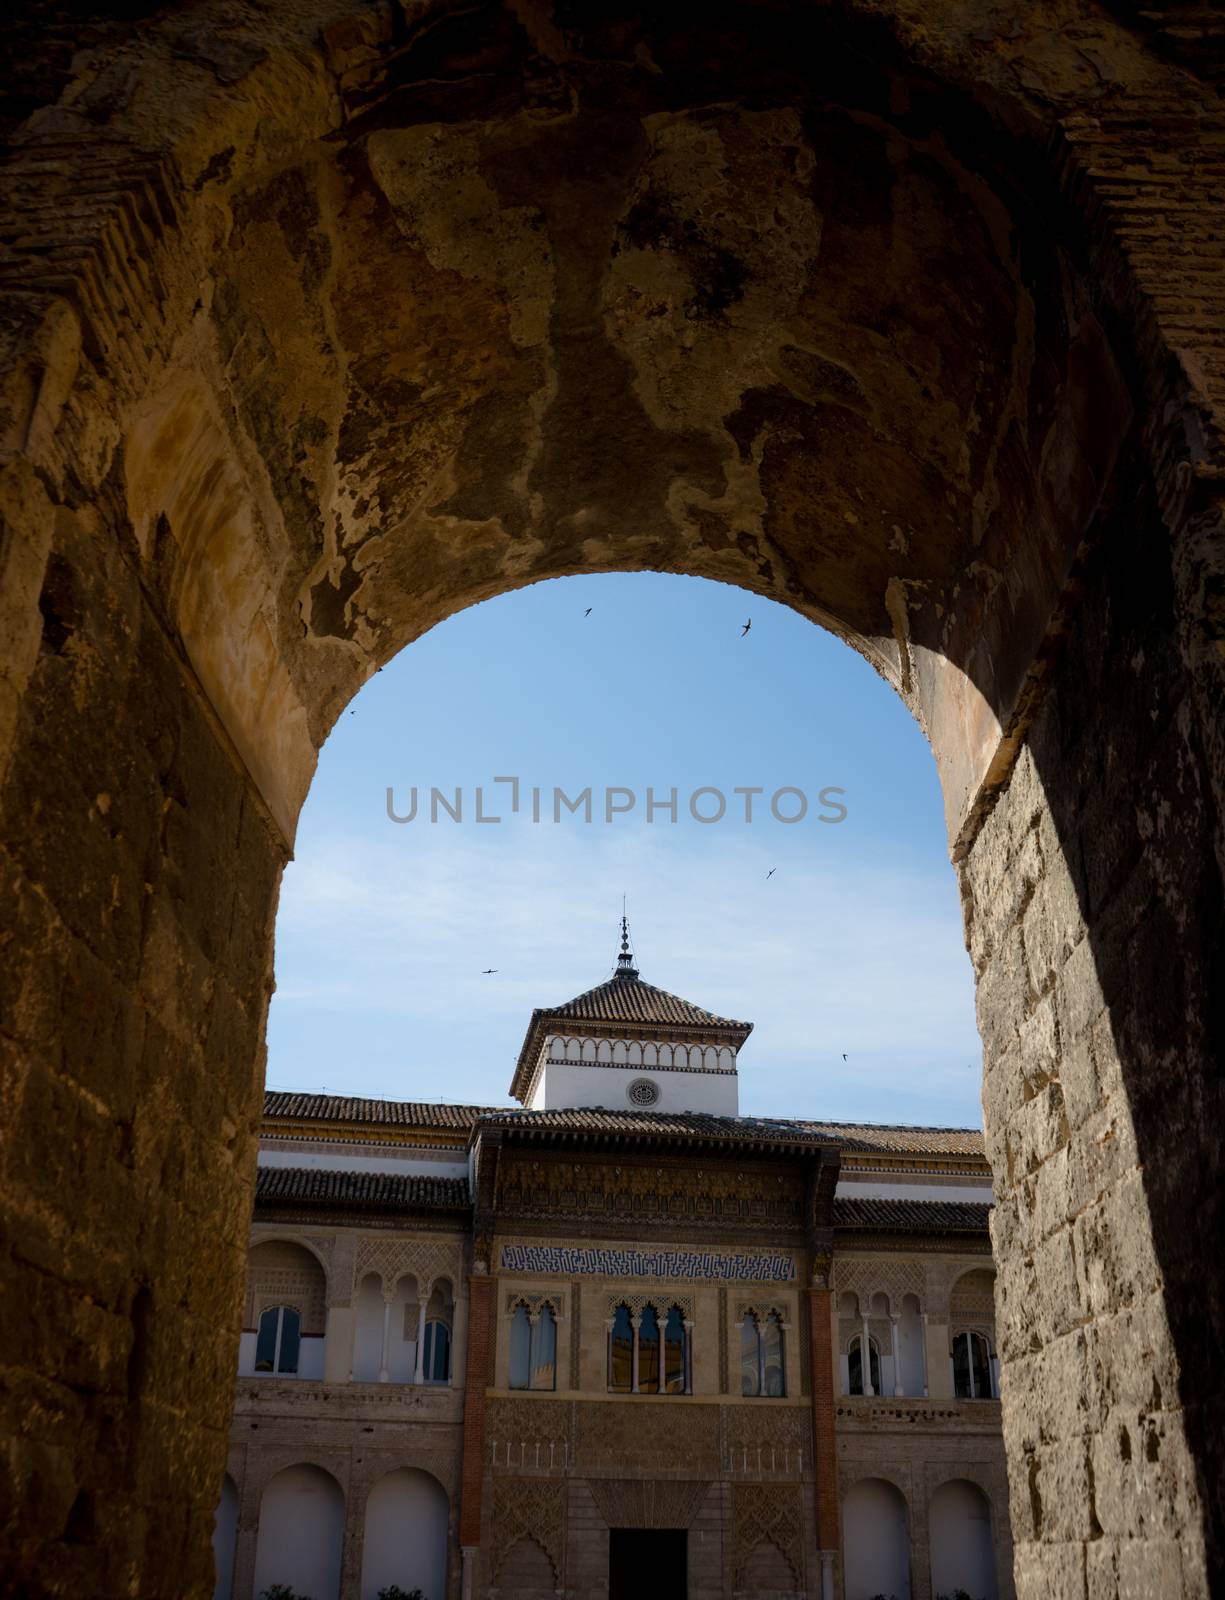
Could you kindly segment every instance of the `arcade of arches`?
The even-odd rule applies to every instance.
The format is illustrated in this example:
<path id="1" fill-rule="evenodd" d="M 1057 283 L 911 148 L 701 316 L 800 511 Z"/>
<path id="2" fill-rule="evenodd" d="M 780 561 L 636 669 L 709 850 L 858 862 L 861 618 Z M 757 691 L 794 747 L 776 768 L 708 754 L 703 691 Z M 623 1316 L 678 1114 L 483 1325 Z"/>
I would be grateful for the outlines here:
<path id="1" fill-rule="evenodd" d="M 169 6 L 24 0 L 5 20 L 0 502 L 0 753 L 6 1362 L 3 1567 L 23 1594 L 211 1592 L 210 1548 L 241 1322 L 277 886 L 320 743 L 365 678 L 448 612 L 522 583 L 579 571 L 653 568 L 727 580 L 791 605 L 865 654 L 921 720 L 941 777 L 983 1032 L 986 1142 L 995 1177 L 996 1311 L 1018 1593 L 1202 1595 L 1224 1564 L 1221 1399 L 1225 1301 L 1203 1241 L 1225 1235 L 1221 1099 L 1225 749 L 1222 505 L 1221 24 L 1209 8 L 1166 0 L 1064 0 L 1028 10 L 985 0 L 735 0 L 634 10 L 610 3 L 188 0 Z M 280 1317 L 272 1361 L 310 1330 Z"/>

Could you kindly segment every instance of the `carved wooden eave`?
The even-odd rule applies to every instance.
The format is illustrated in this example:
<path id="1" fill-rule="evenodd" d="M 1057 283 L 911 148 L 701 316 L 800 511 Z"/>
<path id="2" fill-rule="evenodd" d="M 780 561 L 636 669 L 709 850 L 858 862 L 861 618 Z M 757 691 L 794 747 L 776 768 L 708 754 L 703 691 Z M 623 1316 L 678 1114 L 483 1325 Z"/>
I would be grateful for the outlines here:
<path id="1" fill-rule="evenodd" d="M 472 1135 L 474 1145 L 494 1126 L 508 1143 L 564 1148 L 667 1150 L 787 1157 L 825 1149 L 837 1151 L 839 1141 L 825 1136 L 799 1132 L 779 1134 L 747 1119 L 704 1118 L 698 1114 L 644 1114 L 603 1112 L 597 1109 L 562 1112 L 509 1112 L 482 1121 Z"/>

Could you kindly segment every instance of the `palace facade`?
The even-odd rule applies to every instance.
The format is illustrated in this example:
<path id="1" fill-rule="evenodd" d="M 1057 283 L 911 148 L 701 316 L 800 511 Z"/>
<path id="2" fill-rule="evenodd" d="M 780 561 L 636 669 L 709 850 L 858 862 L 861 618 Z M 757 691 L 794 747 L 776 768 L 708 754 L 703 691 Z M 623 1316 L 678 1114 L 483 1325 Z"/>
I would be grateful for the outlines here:
<path id="1" fill-rule="evenodd" d="M 275 1093 L 267 1095 L 229 1462 L 215 1533 L 217 1596 L 248 1600 L 279 1584 L 313 1600 L 372 1600 L 394 1588 L 432 1600 L 602 1600 L 650 1592 L 701 1600 L 739 1596 L 1012 1600 L 1011 1547 L 995 1347 L 989 1175 L 979 1132 L 740 1117 L 738 1056 L 752 1030 L 643 982 L 624 935 L 614 976 L 569 1003 L 533 1012 L 510 1088 L 517 1110 Z"/>

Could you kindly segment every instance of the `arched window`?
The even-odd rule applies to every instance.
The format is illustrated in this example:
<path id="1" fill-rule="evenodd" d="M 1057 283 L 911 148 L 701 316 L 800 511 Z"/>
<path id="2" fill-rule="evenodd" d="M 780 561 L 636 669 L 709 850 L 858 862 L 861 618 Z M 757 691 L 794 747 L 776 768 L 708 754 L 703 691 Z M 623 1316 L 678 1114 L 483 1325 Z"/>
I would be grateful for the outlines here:
<path id="1" fill-rule="evenodd" d="M 954 1335 L 952 1354 L 955 1396 L 966 1399 L 995 1398 L 995 1394 L 990 1347 L 987 1339 L 982 1333 L 967 1331 Z"/>
<path id="2" fill-rule="evenodd" d="M 556 1385 L 556 1326 L 553 1310 L 547 1303 L 540 1308 L 531 1331 L 531 1388 L 538 1390 L 554 1390 Z"/>
<path id="3" fill-rule="evenodd" d="M 629 1307 L 623 1304 L 616 1307 L 610 1332 L 609 1355 L 609 1388 L 614 1392 L 631 1392 L 633 1387 L 633 1357 L 634 1333 Z"/>
<path id="4" fill-rule="evenodd" d="M 742 1395 L 746 1397 L 758 1397 L 761 1393 L 760 1358 L 758 1328 L 755 1314 L 748 1313 L 741 1324 L 741 1373 Z"/>
<path id="5" fill-rule="evenodd" d="M 660 1386 L 660 1332 L 657 1314 L 654 1306 L 646 1305 L 640 1314 L 638 1329 L 638 1393 L 658 1393 Z"/>
<path id="6" fill-rule="evenodd" d="M 514 1389 L 528 1389 L 531 1382 L 531 1331 L 529 1311 L 525 1304 L 520 1303 L 515 1308 L 511 1323 L 510 1339 L 509 1388 Z"/>
<path id="7" fill-rule="evenodd" d="M 782 1323 L 777 1313 L 772 1312 L 761 1319 L 756 1312 L 747 1312 L 741 1327 L 741 1373 L 742 1395 L 748 1397 L 784 1397 L 786 1390 Z"/>
<path id="8" fill-rule="evenodd" d="M 664 1333 L 664 1351 L 665 1361 L 664 1392 L 671 1394 L 684 1394 L 687 1390 L 687 1341 L 683 1314 L 679 1306 L 672 1306 L 668 1312 Z"/>
<path id="9" fill-rule="evenodd" d="M 848 1388 L 851 1395 L 880 1395 L 881 1389 L 879 1352 L 875 1341 L 869 1338 L 869 1384 L 865 1388 L 864 1379 L 863 1348 L 863 1335 L 857 1335 L 850 1341 L 848 1366 L 849 1380 Z"/>
<path id="10" fill-rule="evenodd" d="M 296 1374 L 298 1370 L 300 1343 L 300 1315 L 297 1309 L 287 1306 L 267 1308 L 260 1316 L 256 1348 L 255 1371 L 283 1374 Z"/>
<path id="11" fill-rule="evenodd" d="M 626 1304 L 616 1307 L 610 1326 L 609 1345 L 609 1387 L 610 1391 L 652 1394 L 683 1394 L 691 1392 L 689 1340 L 683 1309 L 675 1304 L 664 1313 L 652 1304 L 644 1305 L 636 1320 Z"/>
<path id="12" fill-rule="evenodd" d="M 450 1377 L 450 1330 L 443 1321 L 430 1319 L 426 1321 L 424 1337 L 423 1378 L 425 1382 L 446 1383 Z"/>
<path id="13" fill-rule="evenodd" d="M 760 1327 L 763 1378 L 762 1391 L 767 1397 L 783 1397 L 785 1393 L 785 1377 L 783 1361 L 783 1332 L 780 1320 L 776 1313 L 771 1313 Z"/>

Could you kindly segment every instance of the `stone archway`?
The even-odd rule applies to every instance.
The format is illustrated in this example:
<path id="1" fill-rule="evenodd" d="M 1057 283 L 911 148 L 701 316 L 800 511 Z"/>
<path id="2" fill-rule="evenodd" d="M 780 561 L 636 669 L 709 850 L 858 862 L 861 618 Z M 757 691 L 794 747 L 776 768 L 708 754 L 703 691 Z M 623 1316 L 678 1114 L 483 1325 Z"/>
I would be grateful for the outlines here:
<path id="1" fill-rule="evenodd" d="M 10 1106 L 8 1303 L 38 1312 L 13 1345 L 17 1438 L 6 1503 L 23 1507 L 4 1554 L 32 1594 L 140 1568 L 204 1594 L 246 1240 L 277 883 L 319 743 L 375 667 L 450 611 L 521 583 L 581 570 L 652 567 L 741 582 L 835 629 L 894 684 L 927 730 L 940 771 L 978 986 L 989 1144 L 1001 1196 L 995 1223 L 1005 1434 L 1023 1522 L 1016 1530 L 1020 1591 L 1042 1590 L 1065 1549 L 1091 1539 L 1105 1569 L 1144 1559 L 1196 1594 L 1219 1544 L 1219 1288 L 1206 1297 L 1195 1245 L 1220 1223 L 1219 1087 L 1225 717 L 1221 717 L 1220 331 L 1209 153 L 1221 116 L 1208 54 L 1128 7 L 1069 0 L 1057 29 L 1032 33 L 990 7 L 944 20 L 908 0 L 675 8 L 653 21 L 611 7 L 399 8 L 275 0 L 250 17 L 203 0 L 141 20 L 99 13 L 78 56 L 71 12 L 14 56 L 5 329 L 2 574 L 11 640 L 0 699 L 8 948 L 4 1044 Z M 70 1521 L 119 1529 L 102 1549 L 63 1536 Z M 210 1382 L 185 1379 L 177 1351 L 199 1349 Z M 189 1510 L 174 1523 L 140 1514 L 170 1497 Z M 90 1350 L 48 1330 L 78 1328 L 88 1308 Z"/>

